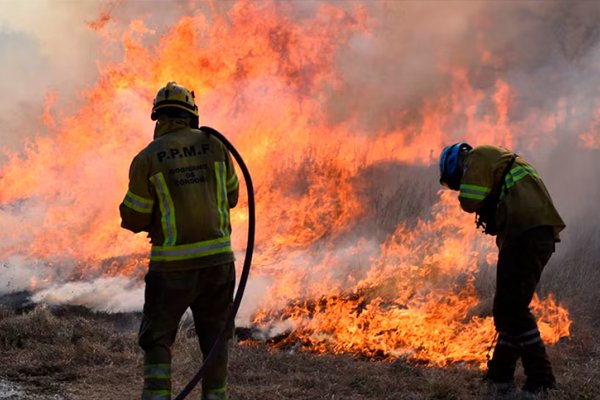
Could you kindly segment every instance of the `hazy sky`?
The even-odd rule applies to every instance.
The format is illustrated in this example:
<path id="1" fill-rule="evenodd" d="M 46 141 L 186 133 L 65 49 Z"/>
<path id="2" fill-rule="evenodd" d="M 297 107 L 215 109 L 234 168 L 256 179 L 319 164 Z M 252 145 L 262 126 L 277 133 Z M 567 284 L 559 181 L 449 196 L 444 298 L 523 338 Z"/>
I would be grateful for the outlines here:
<path id="1" fill-rule="evenodd" d="M 100 6 L 99 1 L 13 0 L 1 0 L 0 7 L 0 91 L 11 96 L 0 96 L 0 140 L 3 146 L 15 147 L 23 137 L 30 137 L 36 129 L 41 129 L 39 122 L 43 109 L 43 102 L 47 91 L 56 92 L 60 98 L 71 96 L 87 84 L 93 83 L 97 75 L 96 69 L 99 41 L 98 35 L 87 26 L 85 21 L 97 18 Z"/>

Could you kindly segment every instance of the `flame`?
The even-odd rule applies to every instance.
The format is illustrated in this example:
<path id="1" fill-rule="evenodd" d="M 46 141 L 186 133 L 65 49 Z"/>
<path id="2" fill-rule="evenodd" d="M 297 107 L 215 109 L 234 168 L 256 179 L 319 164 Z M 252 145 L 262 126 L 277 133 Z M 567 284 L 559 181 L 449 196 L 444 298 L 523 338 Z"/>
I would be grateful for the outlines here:
<path id="1" fill-rule="evenodd" d="M 0 243 L 0 260 L 22 257 L 51 262 L 57 274 L 45 282 L 32 277 L 31 290 L 37 290 L 51 279 L 68 282 L 115 276 L 139 277 L 144 272 L 149 245 L 143 235 L 133 236 L 119 227 L 118 207 L 127 187 L 129 160 L 151 140 L 152 126 L 149 115 L 153 94 L 171 79 L 195 90 L 202 123 L 222 129 L 244 156 L 255 181 L 258 223 L 253 277 L 267 277 L 273 282 L 254 314 L 253 323 L 268 333 L 292 329 L 291 339 L 314 351 L 349 352 L 374 357 L 405 357 L 442 365 L 458 361 L 481 363 L 495 330 L 482 299 L 486 296 L 477 286 L 477 274 L 494 260 L 494 244 L 475 231 L 471 217 L 461 212 L 452 193 L 441 191 L 430 214 L 422 211 L 418 196 L 423 185 L 438 185 L 429 173 L 413 179 L 371 201 L 366 198 L 373 187 L 388 187 L 397 177 L 378 182 L 369 181 L 369 172 L 386 165 L 405 166 L 405 175 L 431 170 L 443 145 L 463 139 L 473 144 L 494 143 L 511 147 L 518 141 L 524 146 L 537 144 L 507 117 L 515 88 L 498 78 L 490 91 L 472 86 L 467 69 L 459 65 L 440 65 L 440 74 L 448 75 L 451 85 L 425 101 L 415 118 L 399 115 L 393 129 L 363 127 L 354 115 L 333 121 L 325 106 L 328 94 L 343 89 L 347 85 L 336 65 L 336 50 L 358 36 L 369 40 L 373 21 L 362 6 L 344 10 L 330 5 L 319 6 L 314 17 L 297 22 L 289 18 L 275 3 L 240 1 L 226 15 L 214 14 L 209 18 L 199 10 L 175 23 L 167 32 L 160 33 L 141 20 L 133 20 L 124 32 L 113 32 L 109 13 L 88 24 L 111 46 L 122 46 L 122 62 L 99 64 L 99 81 L 81 93 L 79 106 L 70 114 L 55 109 L 58 95 L 48 92 L 42 120 L 50 134 L 25 143 L 21 152 L 6 151 L 8 159 L 0 169 L 0 200 L 5 236 Z M 545 341 L 552 343 L 569 334 L 570 321 L 566 310 L 551 297 L 533 303 Z M 245 244 L 246 202 L 244 197 L 232 216 L 235 249 L 240 252 Z M 406 197 L 416 198 L 414 217 L 398 220 L 394 204 Z M 492 51 L 484 50 L 481 60 L 494 62 Z M 460 137 L 447 133 L 457 126 L 463 127 Z M 391 231 L 377 225 L 395 226 Z"/>
<path id="2" fill-rule="evenodd" d="M 583 147 L 594 149 L 600 149 L 600 132 L 598 129 L 600 126 L 600 109 L 597 109 L 592 123 L 588 131 L 584 132 L 579 135 L 580 143 Z"/>
<path id="3" fill-rule="evenodd" d="M 308 348 L 318 351 L 347 352 L 362 354 L 369 357 L 380 356 L 403 357 L 443 365 L 456 361 L 482 363 L 494 337 L 495 330 L 491 316 L 473 314 L 479 306 L 480 297 L 475 287 L 475 274 L 490 252 L 494 251 L 492 242 L 477 239 L 470 219 L 461 214 L 454 197 L 450 192 L 442 192 L 432 222 L 420 221 L 413 230 L 400 225 L 395 233 L 382 245 L 381 254 L 365 278 L 359 281 L 351 293 L 342 293 L 329 282 L 323 282 L 319 290 L 323 294 L 318 301 L 300 302 L 288 306 L 284 311 L 267 308 L 256 316 L 255 324 L 275 330 L 282 321 L 294 329 L 287 341 L 298 341 Z M 532 307 L 540 322 L 540 330 L 545 341 L 552 344 L 569 334 L 570 322 L 567 311 L 551 297 L 542 302 L 535 298 Z M 278 292 L 295 292 L 289 289 Z"/>

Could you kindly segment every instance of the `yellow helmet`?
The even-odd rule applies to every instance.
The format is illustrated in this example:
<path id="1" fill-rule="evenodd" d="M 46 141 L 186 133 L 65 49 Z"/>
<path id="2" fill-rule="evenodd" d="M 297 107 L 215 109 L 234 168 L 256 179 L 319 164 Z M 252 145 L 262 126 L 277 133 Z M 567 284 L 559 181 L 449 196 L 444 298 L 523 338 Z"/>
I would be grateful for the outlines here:
<path id="1" fill-rule="evenodd" d="M 184 87 L 172 81 L 167 83 L 165 87 L 161 88 L 158 92 L 153 102 L 153 106 L 151 115 L 151 119 L 154 121 L 158 118 L 157 111 L 164 108 L 177 108 L 185 110 L 197 118 L 199 116 L 197 107 L 194 100 L 195 96 L 193 91 L 190 91 Z"/>

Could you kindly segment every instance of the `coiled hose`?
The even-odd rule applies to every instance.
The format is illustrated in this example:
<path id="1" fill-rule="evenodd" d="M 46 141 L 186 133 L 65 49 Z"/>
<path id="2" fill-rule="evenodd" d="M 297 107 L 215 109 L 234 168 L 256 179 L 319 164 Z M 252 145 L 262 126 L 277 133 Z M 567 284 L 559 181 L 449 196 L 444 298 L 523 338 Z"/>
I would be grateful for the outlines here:
<path id="1" fill-rule="evenodd" d="M 199 129 L 214 136 L 221 141 L 233 156 L 241 169 L 246 184 L 248 200 L 248 234 L 245 258 L 242 271 L 240 276 L 238 288 L 235 295 L 231 311 L 223 330 L 199 369 L 190 381 L 174 400 L 183 400 L 194 388 L 198 384 L 207 368 L 213 361 L 215 357 L 217 349 L 222 346 L 234 323 L 235 317 L 241 303 L 248 278 L 251 264 L 254 244 L 255 232 L 255 207 L 253 186 L 250 174 L 241 156 L 235 148 L 221 133 L 214 129 L 209 127 L 202 127 Z"/>

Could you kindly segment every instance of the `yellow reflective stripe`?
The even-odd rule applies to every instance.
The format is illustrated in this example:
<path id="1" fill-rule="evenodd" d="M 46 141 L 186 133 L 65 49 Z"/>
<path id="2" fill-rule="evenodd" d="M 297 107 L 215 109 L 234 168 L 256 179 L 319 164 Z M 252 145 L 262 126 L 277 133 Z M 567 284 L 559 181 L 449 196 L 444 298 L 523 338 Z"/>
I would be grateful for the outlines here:
<path id="1" fill-rule="evenodd" d="M 152 246 L 151 255 L 150 259 L 153 261 L 172 261 L 183 260 L 202 257 L 221 253 L 232 252 L 230 237 L 228 236 L 216 239 L 188 244 L 172 246 Z"/>
<path id="2" fill-rule="evenodd" d="M 214 163 L 215 168 L 216 182 L 217 207 L 219 218 L 219 231 L 223 237 L 228 235 L 229 217 L 227 194 L 225 182 L 226 180 L 226 170 L 225 163 L 218 161 Z"/>
<path id="3" fill-rule="evenodd" d="M 491 189 L 487 187 L 483 186 L 476 185 L 470 184 L 461 184 L 460 187 L 461 191 L 463 189 L 468 189 L 478 191 L 483 193 L 486 194 L 492 191 L 491 190 Z"/>
<path id="4" fill-rule="evenodd" d="M 171 391 L 169 390 L 152 390 L 144 389 L 142 395 L 142 400 L 170 400 L 171 398 Z"/>
<path id="5" fill-rule="evenodd" d="M 169 379 L 171 378 L 171 374 L 144 374 L 144 378 L 147 379 Z"/>
<path id="6" fill-rule="evenodd" d="M 506 176 L 505 181 L 507 189 L 511 188 L 517 182 L 525 177 L 529 174 L 529 169 L 519 165 L 512 168 Z"/>
<path id="7" fill-rule="evenodd" d="M 151 213 L 153 208 L 154 203 L 154 199 L 147 199 L 137 195 L 130 191 L 128 191 L 123 201 L 126 206 L 138 212 L 143 213 Z"/>
<path id="8" fill-rule="evenodd" d="M 236 174 L 234 173 L 227 182 L 227 192 L 229 193 L 235 190 L 239 187 L 239 182 Z"/>
<path id="9" fill-rule="evenodd" d="M 531 166 L 527 165 L 523 165 L 523 169 L 524 167 L 529 173 L 531 175 L 539 179 L 540 177 L 537 171 Z"/>
<path id="10" fill-rule="evenodd" d="M 468 198 L 479 200 L 483 200 L 491 191 L 491 189 L 487 187 L 475 185 L 467 184 L 460 184 L 460 192 L 459 197 Z"/>
<path id="11" fill-rule="evenodd" d="M 171 377 L 171 369 L 170 364 L 148 364 L 144 366 L 144 378 L 168 379 Z"/>
<path id="12" fill-rule="evenodd" d="M 459 197 L 472 199 L 479 200 L 484 200 L 485 198 L 485 196 L 476 194 L 466 193 L 461 192 L 459 195 Z"/>
<path id="13" fill-rule="evenodd" d="M 205 391 L 203 396 L 202 398 L 206 400 L 227 400 L 226 389 L 224 386 L 223 388 L 213 389 L 209 389 Z"/>
<path id="14" fill-rule="evenodd" d="M 151 181 L 154 185 L 158 194 L 159 203 L 161 212 L 161 218 L 164 240 L 164 245 L 175 245 L 177 238 L 177 233 L 175 213 L 175 207 L 163 174 L 160 172 L 150 178 Z"/>

